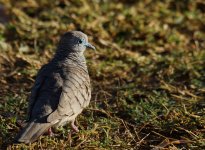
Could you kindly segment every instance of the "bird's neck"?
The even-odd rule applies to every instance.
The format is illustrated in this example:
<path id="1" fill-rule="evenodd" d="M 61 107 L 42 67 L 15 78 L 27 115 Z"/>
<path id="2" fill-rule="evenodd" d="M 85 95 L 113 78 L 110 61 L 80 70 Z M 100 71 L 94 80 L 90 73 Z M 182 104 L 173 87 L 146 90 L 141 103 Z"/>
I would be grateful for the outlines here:
<path id="1" fill-rule="evenodd" d="M 64 65 L 68 65 L 68 64 L 70 65 L 79 66 L 87 68 L 86 63 L 86 61 L 83 53 L 71 52 L 67 53 L 64 51 L 57 51 L 52 60 L 53 63 L 59 63 Z"/>

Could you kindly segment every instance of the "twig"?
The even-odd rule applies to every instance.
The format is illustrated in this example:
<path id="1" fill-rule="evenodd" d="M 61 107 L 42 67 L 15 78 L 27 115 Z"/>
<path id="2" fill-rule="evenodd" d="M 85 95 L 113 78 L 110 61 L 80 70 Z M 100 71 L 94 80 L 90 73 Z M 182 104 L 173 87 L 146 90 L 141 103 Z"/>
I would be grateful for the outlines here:
<path id="1" fill-rule="evenodd" d="M 103 110 L 99 109 L 90 108 L 86 108 L 86 110 L 88 110 L 100 112 L 107 115 L 108 117 L 112 118 L 112 116 L 110 114 Z"/>
<path id="2" fill-rule="evenodd" d="M 197 135 L 190 131 L 181 127 L 177 127 L 177 128 L 186 132 L 192 136 L 196 138 L 199 138 Z"/>
<path id="3" fill-rule="evenodd" d="M 122 119 L 120 119 L 123 124 L 125 128 L 129 133 L 134 141 L 137 143 L 137 142 L 134 137 L 130 131 L 127 127 L 125 121 Z"/>
<path id="4" fill-rule="evenodd" d="M 82 141 L 76 146 L 75 145 L 75 149 L 78 149 L 87 139 L 88 138 L 85 139 Z"/>
<path id="5" fill-rule="evenodd" d="M 151 134 L 149 132 L 147 135 L 142 138 L 139 142 L 137 142 L 138 145 L 142 145 L 141 144 L 144 140 L 146 138 Z"/>
<path id="6" fill-rule="evenodd" d="M 167 137 L 157 132 L 153 131 L 151 132 L 166 139 L 174 140 L 178 140 L 173 138 Z"/>

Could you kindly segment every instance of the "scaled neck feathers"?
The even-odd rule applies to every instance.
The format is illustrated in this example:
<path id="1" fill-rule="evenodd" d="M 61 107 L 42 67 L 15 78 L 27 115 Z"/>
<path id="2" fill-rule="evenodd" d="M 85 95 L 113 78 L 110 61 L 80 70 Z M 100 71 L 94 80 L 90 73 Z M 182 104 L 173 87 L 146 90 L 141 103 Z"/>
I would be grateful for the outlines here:
<path id="1" fill-rule="evenodd" d="M 69 65 L 67 64 L 78 66 L 85 68 L 87 68 L 86 61 L 83 53 L 73 52 L 69 52 L 69 50 L 60 50 L 58 49 L 55 55 L 54 54 L 54 58 L 51 61 L 51 63 L 63 65 Z"/>

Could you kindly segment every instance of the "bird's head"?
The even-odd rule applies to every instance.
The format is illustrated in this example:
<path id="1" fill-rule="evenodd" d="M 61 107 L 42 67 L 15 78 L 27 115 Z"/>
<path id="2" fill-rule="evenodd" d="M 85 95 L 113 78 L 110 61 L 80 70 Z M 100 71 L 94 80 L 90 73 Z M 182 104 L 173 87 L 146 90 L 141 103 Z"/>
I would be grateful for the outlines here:
<path id="1" fill-rule="evenodd" d="M 71 52 L 83 53 L 84 52 L 86 48 L 94 49 L 95 51 L 95 47 L 88 42 L 88 38 L 86 34 L 85 34 L 80 31 L 69 31 L 71 32 L 66 32 L 61 38 L 59 44 L 59 49 Z"/>

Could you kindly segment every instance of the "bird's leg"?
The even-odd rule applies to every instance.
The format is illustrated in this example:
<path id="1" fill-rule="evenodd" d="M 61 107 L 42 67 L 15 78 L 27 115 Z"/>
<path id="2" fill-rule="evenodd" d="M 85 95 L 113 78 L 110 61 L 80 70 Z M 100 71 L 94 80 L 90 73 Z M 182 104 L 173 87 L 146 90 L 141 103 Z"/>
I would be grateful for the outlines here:
<path id="1" fill-rule="evenodd" d="M 74 124 L 75 120 L 72 120 L 71 122 L 71 126 L 72 128 L 75 132 L 79 132 L 78 127 Z"/>
<path id="2" fill-rule="evenodd" d="M 75 120 L 72 120 L 71 123 L 71 127 L 72 129 L 69 133 L 67 137 L 68 137 L 68 141 L 70 141 L 70 145 L 71 147 L 72 140 L 71 136 L 72 138 L 72 133 L 75 132 L 79 132 L 78 128 L 75 124 L 75 122 L 74 124 Z"/>
<path id="3" fill-rule="evenodd" d="M 51 138 L 54 134 L 52 130 L 52 128 L 49 128 L 48 130 L 48 134 Z"/>

